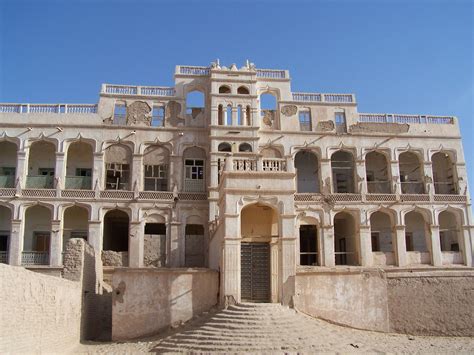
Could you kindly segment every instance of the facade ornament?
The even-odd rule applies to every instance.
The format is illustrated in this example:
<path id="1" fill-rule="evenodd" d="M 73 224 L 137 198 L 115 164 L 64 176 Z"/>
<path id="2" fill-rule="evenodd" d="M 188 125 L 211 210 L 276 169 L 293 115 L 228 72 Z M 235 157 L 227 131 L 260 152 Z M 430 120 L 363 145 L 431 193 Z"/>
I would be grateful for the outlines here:
<path id="1" fill-rule="evenodd" d="M 318 122 L 316 127 L 316 131 L 325 132 L 333 131 L 335 128 L 335 126 L 334 121 L 330 120 L 326 121 L 320 121 Z"/>
<path id="2" fill-rule="evenodd" d="M 281 108 L 281 113 L 285 116 L 289 117 L 295 115 L 297 112 L 297 106 L 295 105 L 286 105 Z"/>
<path id="3" fill-rule="evenodd" d="M 267 127 L 272 127 L 274 119 L 274 115 L 272 110 L 262 110 L 264 114 L 263 119 L 262 119 L 265 125 L 269 126 Z"/>
<path id="4" fill-rule="evenodd" d="M 142 101 L 136 101 L 131 104 L 127 106 L 126 115 L 126 119 L 127 125 L 146 124 L 144 125 L 150 126 L 152 117 L 151 112 L 151 108 L 146 102 Z"/>

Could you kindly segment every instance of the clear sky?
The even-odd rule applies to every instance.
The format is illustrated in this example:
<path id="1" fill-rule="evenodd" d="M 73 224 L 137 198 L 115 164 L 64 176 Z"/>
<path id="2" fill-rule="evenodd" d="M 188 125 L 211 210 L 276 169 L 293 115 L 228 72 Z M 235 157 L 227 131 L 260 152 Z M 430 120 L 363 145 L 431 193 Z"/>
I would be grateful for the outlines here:
<path id="1" fill-rule="evenodd" d="M 235 62 L 241 67 L 247 58 L 261 68 L 290 69 L 293 91 L 356 93 L 360 112 L 456 115 L 460 121 L 472 192 L 474 184 L 474 0 L 332 1 L 146 1 L 68 0 L 61 1 L 41 0 L 0 0 L 0 102 L 69 103 L 97 103 L 100 83 L 173 85 L 174 65 L 206 65 L 218 57 L 225 66 Z"/>

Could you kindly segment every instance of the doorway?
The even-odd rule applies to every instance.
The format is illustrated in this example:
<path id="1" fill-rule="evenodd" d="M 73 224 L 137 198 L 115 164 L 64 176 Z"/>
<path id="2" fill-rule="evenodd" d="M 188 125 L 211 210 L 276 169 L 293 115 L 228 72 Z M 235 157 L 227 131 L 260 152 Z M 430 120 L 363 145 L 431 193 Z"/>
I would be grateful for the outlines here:
<path id="1" fill-rule="evenodd" d="M 242 301 L 259 302 L 270 302 L 270 296 L 271 292 L 270 285 L 270 247 L 269 243 L 247 243 L 241 242 L 241 297 Z"/>

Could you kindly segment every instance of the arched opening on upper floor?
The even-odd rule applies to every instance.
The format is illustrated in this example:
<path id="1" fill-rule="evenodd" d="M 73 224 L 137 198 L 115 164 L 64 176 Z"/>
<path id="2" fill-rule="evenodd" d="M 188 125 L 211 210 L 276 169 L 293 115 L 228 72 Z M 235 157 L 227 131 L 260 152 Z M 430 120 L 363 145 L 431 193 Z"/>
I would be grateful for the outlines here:
<path id="1" fill-rule="evenodd" d="M 151 124 L 149 124 L 153 127 L 161 127 L 165 126 L 165 107 L 160 105 L 154 105 L 152 109 L 152 115 Z"/>
<path id="2" fill-rule="evenodd" d="M 452 161 L 450 155 L 444 152 L 438 152 L 433 155 L 431 160 L 432 160 L 433 179 L 434 183 L 435 194 L 457 194 L 457 183 L 456 168 Z"/>
<path id="3" fill-rule="evenodd" d="M 106 184 L 105 188 L 108 190 L 131 190 L 131 184 L 130 180 L 131 176 L 132 150 L 127 146 L 122 144 L 115 144 L 108 147 L 105 152 L 105 168 Z"/>
<path id="4" fill-rule="evenodd" d="M 424 194 L 425 192 L 424 184 L 423 179 L 423 168 L 420 161 L 418 155 L 412 152 L 405 152 L 400 154 L 399 159 L 400 180 L 401 186 L 401 192 L 404 194 Z"/>
<path id="5" fill-rule="evenodd" d="M 242 105 L 238 105 L 237 108 L 237 123 L 240 127 L 241 126 L 245 124 L 245 114 L 243 110 Z"/>
<path id="6" fill-rule="evenodd" d="M 278 105 L 277 102 L 277 98 L 274 94 L 267 92 L 260 95 L 260 111 L 263 123 L 268 127 L 275 128 L 277 127 L 276 123 L 277 115 L 277 109 Z"/>
<path id="7" fill-rule="evenodd" d="M 411 211 L 405 215 L 405 238 L 408 264 L 429 264 L 431 261 L 430 253 L 428 248 L 430 235 L 428 225 L 422 213 L 415 211 Z"/>
<path id="8" fill-rule="evenodd" d="M 228 104 L 226 108 L 226 125 L 228 126 L 232 126 L 233 124 L 233 112 L 232 105 L 230 104 Z"/>
<path id="9" fill-rule="evenodd" d="M 78 141 L 71 144 L 68 149 L 66 157 L 66 168 L 65 189 L 92 189 L 93 154 L 93 149 L 91 145 L 82 141 Z"/>
<path id="10" fill-rule="evenodd" d="M 219 93 L 224 94 L 230 94 L 231 92 L 231 88 L 229 86 L 225 85 L 221 85 L 219 88 Z"/>
<path id="11" fill-rule="evenodd" d="M 268 147 L 261 150 L 261 154 L 263 158 L 262 163 L 263 171 L 286 171 L 286 160 L 282 158 L 282 156 L 279 150 L 272 147 Z"/>
<path id="12" fill-rule="evenodd" d="M 187 221 L 185 228 L 185 267 L 205 267 L 205 249 L 204 226 L 198 221 L 194 221 L 192 218 Z"/>
<path id="13" fill-rule="evenodd" d="M 0 155 L 0 188 L 11 188 L 15 187 L 15 182 L 17 163 L 17 145 L 11 142 L 7 141 L 0 141 L 0 152 L 3 152 Z"/>
<path id="14" fill-rule="evenodd" d="M 353 216 L 346 212 L 339 212 L 334 217 L 334 239 L 335 261 L 336 265 L 359 265 L 358 246 L 358 238 L 355 220 Z"/>
<path id="15" fill-rule="evenodd" d="M 194 118 L 200 113 L 204 111 L 205 105 L 205 97 L 204 93 L 198 90 L 195 90 L 188 92 L 186 96 L 186 113 L 190 115 Z"/>
<path id="16" fill-rule="evenodd" d="M 224 111 L 223 106 L 224 105 L 220 104 L 218 106 L 218 125 L 224 125 L 225 122 L 224 117 Z"/>
<path id="17" fill-rule="evenodd" d="M 354 158 L 352 153 L 347 151 L 340 150 L 332 154 L 331 159 L 331 164 L 333 183 L 333 189 L 334 193 L 355 193 L 355 179 Z"/>
<path id="18" fill-rule="evenodd" d="M 394 226 L 390 217 L 386 212 L 378 211 L 371 214 L 370 218 L 371 236 L 371 248 L 373 253 L 374 265 L 395 265 L 394 243 L 395 237 L 394 230 Z"/>
<path id="19" fill-rule="evenodd" d="M 88 240 L 88 228 L 89 212 L 86 208 L 79 206 L 72 206 L 67 208 L 64 212 L 63 227 L 63 251 L 65 251 L 67 243 L 70 239 L 75 238 L 80 238 Z"/>
<path id="20" fill-rule="evenodd" d="M 241 143 L 239 146 L 239 152 L 244 152 L 249 153 L 253 151 L 252 148 L 252 146 L 248 143 Z"/>
<path id="21" fill-rule="evenodd" d="M 238 86 L 237 93 L 243 95 L 248 95 L 250 93 L 248 88 L 244 86 L 240 86 L 239 88 Z"/>
<path id="22" fill-rule="evenodd" d="M 380 193 L 387 194 L 391 193 L 391 187 L 389 175 L 389 170 L 387 159 L 385 155 L 379 152 L 373 151 L 367 154 L 365 159 L 366 163 L 366 175 L 367 189 L 368 193 Z"/>
<path id="23" fill-rule="evenodd" d="M 169 150 L 159 145 L 153 145 L 146 148 L 143 155 L 144 173 L 144 191 L 168 191 L 169 185 Z"/>
<path id="24" fill-rule="evenodd" d="M 0 263 L 8 263 L 8 255 L 10 243 L 11 231 L 11 226 L 12 214 L 11 209 L 5 206 L 0 205 Z"/>
<path id="25" fill-rule="evenodd" d="M 167 231 L 165 218 L 162 215 L 154 214 L 147 217 L 147 222 L 144 227 L 144 267 L 162 267 L 166 266 L 166 240 Z"/>
<path id="26" fill-rule="evenodd" d="M 461 253 L 462 239 L 461 220 L 460 215 L 448 210 L 444 210 L 438 215 L 439 226 L 440 246 L 443 258 L 443 264 L 463 264 L 463 257 Z"/>
<path id="27" fill-rule="evenodd" d="M 320 187 L 319 164 L 317 156 L 313 153 L 306 150 L 302 150 L 296 154 L 294 160 L 295 168 L 297 176 L 297 193 L 320 193 Z"/>
<path id="28" fill-rule="evenodd" d="M 223 142 L 218 145 L 218 151 L 221 152 L 231 152 L 232 150 L 232 145 L 226 142 Z"/>
<path id="29" fill-rule="evenodd" d="M 23 247 L 22 258 L 22 265 L 49 265 L 50 253 L 52 213 L 50 209 L 41 205 L 36 205 L 27 208 L 25 212 L 24 219 Z"/>
<path id="30" fill-rule="evenodd" d="M 56 154 L 56 148 L 53 143 L 46 141 L 36 141 L 29 147 L 28 168 L 28 173 L 26 183 L 26 188 L 50 189 L 54 188 L 55 176 Z"/>
<path id="31" fill-rule="evenodd" d="M 129 234 L 129 215 L 123 211 L 116 209 L 107 212 L 104 217 L 103 228 L 103 247 L 102 258 L 104 266 L 128 266 Z"/>
<path id="32" fill-rule="evenodd" d="M 205 174 L 206 164 L 205 166 L 206 158 L 206 154 L 203 148 L 196 147 L 189 147 L 191 148 L 186 148 L 183 154 L 184 162 L 184 191 L 189 192 L 204 192 L 206 189 L 206 181 Z"/>
<path id="33" fill-rule="evenodd" d="M 115 125 L 125 125 L 127 124 L 126 119 L 127 108 L 126 103 L 125 101 L 116 101 L 114 107 L 113 117 L 112 124 Z"/>

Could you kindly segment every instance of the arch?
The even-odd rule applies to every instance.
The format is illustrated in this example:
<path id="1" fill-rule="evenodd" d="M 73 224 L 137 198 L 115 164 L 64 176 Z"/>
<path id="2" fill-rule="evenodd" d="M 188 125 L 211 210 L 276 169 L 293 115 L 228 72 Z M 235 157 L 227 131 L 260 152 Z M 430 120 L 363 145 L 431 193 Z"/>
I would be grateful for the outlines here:
<path id="1" fill-rule="evenodd" d="M 193 111 L 197 111 L 196 110 L 200 112 L 204 110 L 205 104 L 205 97 L 204 92 L 198 89 L 193 89 L 186 94 L 186 113 L 195 116 Z"/>
<path id="2" fill-rule="evenodd" d="M 68 147 L 66 155 L 66 166 L 65 189 L 92 189 L 93 153 L 93 148 L 91 144 L 83 141 L 74 141 Z"/>
<path id="3" fill-rule="evenodd" d="M 250 94 L 249 89 L 247 87 L 243 86 L 239 86 L 237 90 L 237 94 L 246 95 Z"/>
<path id="4" fill-rule="evenodd" d="M 227 126 L 231 126 L 233 125 L 232 112 L 232 105 L 230 104 L 228 104 L 226 108 L 226 124 Z"/>
<path id="5" fill-rule="evenodd" d="M 8 252 L 10 248 L 11 228 L 11 222 L 13 218 L 13 213 L 12 209 L 4 205 L 0 205 L 0 263 L 8 263 Z"/>
<path id="6" fill-rule="evenodd" d="M 224 125 L 224 115 L 223 106 L 224 105 L 220 104 L 218 106 L 218 125 Z"/>
<path id="7" fill-rule="evenodd" d="M 229 143 L 225 142 L 223 142 L 218 145 L 218 151 L 223 152 L 230 152 L 232 151 L 232 147 Z"/>
<path id="8" fill-rule="evenodd" d="M 343 211 L 335 214 L 333 219 L 334 231 L 334 241 L 335 259 L 336 265 L 359 265 L 358 239 L 355 217 L 350 213 Z"/>
<path id="9" fill-rule="evenodd" d="M 427 222 L 423 213 L 416 209 L 408 212 L 404 215 L 405 229 L 405 237 L 407 256 L 409 260 L 409 264 L 429 264 L 431 260 L 430 257 L 429 247 L 428 249 L 430 235 Z"/>
<path id="10" fill-rule="evenodd" d="M 105 152 L 105 170 L 106 190 L 130 190 L 131 186 L 130 179 L 131 175 L 132 157 L 132 150 L 126 145 L 119 143 L 108 146 Z"/>
<path id="11" fill-rule="evenodd" d="M 239 152 L 252 152 L 252 146 L 248 143 L 244 142 L 239 145 Z"/>
<path id="12" fill-rule="evenodd" d="M 28 173 L 26 183 L 26 188 L 45 188 L 50 189 L 54 188 L 56 159 L 56 147 L 52 142 L 44 140 L 33 141 L 29 149 L 28 160 Z"/>
<path id="13" fill-rule="evenodd" d="M 393 253 L 394 251 L 393 247 L 395 238 L 394 229 L 393 216 L 380 210 L 373 212 L 370 216 L 371 238 L 371 243 L 372 251 L 375 252 Z M 394 264 L 395 261 L 392 254 L 392 259 L 390 264 Z"/>
<path id="14" fill-rule="evenodd" d="M 103 251 L 124 252 L 128 252 L 129 238 L 129 217 L 127 213 L 121 210 L 117 209 L 112 209 L 114 210 L 107 211 L 104 216 L 103 239 Z"/>
<path id="15" fill-rule="evenodd" d="M 336 193 L 355 193 L 356 190 L 355 185 L 355 180 L 354 157 L 352 153 L 348 151 L 342 150 L 338 150 L 331 155 L 331 164 L 333 183 L 333 191 Z"/>
<path id="16" fill-rule="evenodd" d="M 219 88 L 219 93 L 226 94 L 230 94 L 231 92 L 231 88 L 227 85 L 221 85 Z"/>
<path id="17" fill-rule="evenodd" d="M 23 248 L 22 259 L 22 264 L 27 265 L 37 264 L 44 265 L 49 264 L 50 246 L 51 236 L 52 208 L 38 204 L 27 207 L 24 216 Z"/>
<path id="18" fill-rule="evenodd" d="M 246 239 L 275 237 L 279 235 L 279 223 L 278 212 L 275 207 L 265 203 L 259 202 L 255 202 L 244 206 L 240 212 L 241 223 L 240 224 L 241 238 Z"/>
<path id="19" fill-rule="evenodd" d="M 295 169 L 297 176 L 297 193 L 319 193 L 320 189 L 319 162 L 317 156 L 310 151 L 306 150 L 302 150 L 297 152 L 294 158 Z"/>
<path id="20" fill-rule="evenodd" d="M 143 154 L 144 182 L 144 191 L 168 191 L 169 181 L 169 156 L 170 154 L 168 149 L 161 145 L 150 145 L 145 149 Z"/>
<path id="21" fill-rule="evenodd" d="M 433 182 L 434 184 L 435 194 L 454 194 L 458 193 L 457 188 L 457 174 L 456 167 L 451 158 L 450 154 L 444 152 L 438 152 L 432 155 L 431 159 L 432 163 Z"/>
<path id="22" fill-rule="evenodd" d="M 72 238 L 82 238 L 88 241 L 88 232 L 89 210 L 81 206 L 75 205 L 68 207 L 64 210 L 63 219 L 63 251 L 65 250 L 67 242 Z"/>
<path id="23" fill-rule="evenodd" d="M 463 257 L 461 252 L 463 248 L 462 239 L 462 216 L 460 212 L 452 209 L 446 209 L 438 214 L 437 220 L 439 221 L 439 228 L 440 246 L 443 257 L 443 263 L 445 264 L 449 263 L 458 264 L 463 264 Z M 452 254 L 450 259 L 448 258 L 448 254 Z"/>
<path id="24" fill-rule="evenodd" d="M 0 143 L 0 152 L 3 152 L 0 155 L 0 188 L 11 188 L 15 187 L 15 180 L 17 169 L 17 161 L 18 147 L 15 143 L 8 140 L 2 140 Z"/>
<path id="25" fill-rule="evenodd" d="M 203 148 L 195 147 L 190 147 L 185 149 L 183 153 L 184 165 L 184 191 L 189 192 L 204 192 L 206 187 L 205 168 L 206 170 L 206 153 Z"/>
<path id="26" fill-rule="evenodd" d="M 260 154 L 261 154 L 263 158 L 281 158 L 282 156 L 281 151 L 274 147 L 266 147 L 262 149 L 261 148 Z"/>
<path id="27" fill-rule="evenodd" d="M 399 154 L 399 166 L 400 176 L 401 192 L 404 194 L 424 194 L 425 190 L 423 180 L 423 167 L 422 167 L 419 155 L 411 151 L 407 151 Z"/>
<path id="28" fill-rule="evenodd" d="M 382 193 L 387 194 L 391 193 L 391 186 L 389 168 L 387 159 L 386 155 L 377 151 L 372 151 L 367 153 L 365 157 L 366 173 L 366 177 L 367 189 L 368 193 Z"/>

